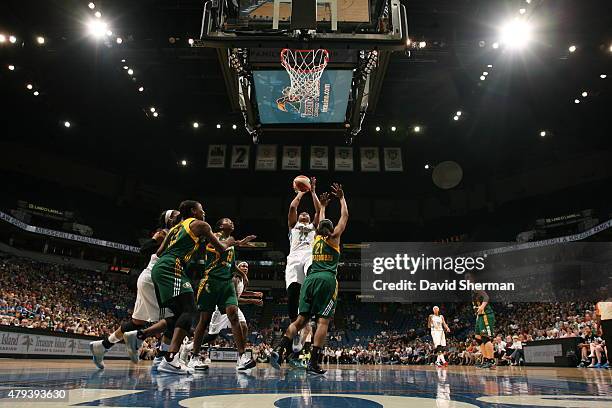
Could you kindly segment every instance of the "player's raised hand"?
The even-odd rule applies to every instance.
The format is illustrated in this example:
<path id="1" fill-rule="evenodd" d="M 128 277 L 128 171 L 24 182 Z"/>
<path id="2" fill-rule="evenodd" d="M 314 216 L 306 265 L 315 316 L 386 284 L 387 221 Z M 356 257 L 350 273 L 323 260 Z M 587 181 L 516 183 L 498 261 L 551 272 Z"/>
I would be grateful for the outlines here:
<path id="1" fill-rule="evenodd" d="M 253 299 L 252 298 L 251 303 L 257 306 L 263 306 L 263 300 L 259 299 Z"/>
<path id="2" fill-rule="evenodd" d="M 341 199 L 344 197 L 344 194 L 342 185 L 338 183 L 333 183 L 331 187 L 332 191 L 332 193 L 336 198 Z"/>
<path id="3" fill-rule="evenodd" d="M 236 244 L 239 246 L 250 246 L 249 243 L 257 237 L 254 235 L 250 235 L 238 241 L 236 241 Z"/>
<path id="4" fill-rule="evenodd" d="M 329 193 L 326 192 L 322 194 L 321 195 L 319 198 L 320 204 L 322 207 L 326 207 L 329 203 L 331 197 L 330 197 Z"/>
<path id="5" fill-rule="evenodd" d="M 263 293 L 261 292 L 254 292 L 254 296 L 259 298 L 262 299 L 263 297 Z"/>
<path id="6" fill-rule="evenodd" d="M 310 191 L 314 194 L 316 189 L 316 177 L 312 176 L 310 180 L 311 187 Z"/>

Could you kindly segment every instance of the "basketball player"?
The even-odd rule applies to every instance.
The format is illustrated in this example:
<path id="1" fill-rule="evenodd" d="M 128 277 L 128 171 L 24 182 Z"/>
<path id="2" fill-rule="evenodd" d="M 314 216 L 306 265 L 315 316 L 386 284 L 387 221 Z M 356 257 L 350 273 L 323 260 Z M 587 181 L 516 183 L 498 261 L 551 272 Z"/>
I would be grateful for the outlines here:
<path id="1" fill-rule="evenodd" d="M 274 368 L 279 369 L 285 353 L 291 346 L 292 340 L 297 334 L 308 322 L 313 314 L 317 319 L 317 327 L 314 337 L 311 358 L 306 369 L 307 373 L 317 375 L 325 375 L 325 370 L 321 369 L 319 362 L 320 353 L 326 339 L 330 319 L 334 314 L 337 301 L 338 283 L 336 278 L 338 265 L 340 257 L 340 238 L 346 227 L 348 220 L 348 209 L 341 184 L 334 183 L 332 187 L 332 194 L 339 199 L 341 207 L 341 216 L 335 229 L 331 220 L 325 218 L 325 208 L 329 202 L 329 198 L 327 194 L 322 195 L 320 204 L 319 215 L 320 221 L 317 228 L 312 253 L 312 264 L 300 292 L 299 316 L 288 328 L 279 346 L 271 353 L 270 362 Z"/>
<path id="2" fill-rule="evenodd" d="M 236 367 L 236 371 L 247 371 L 256 366 L 256 362 L 245 354 L 245 339 L 240 322 L 240 314 L 246 327 L 246 321 L 238 307 L 238 298 L 233 276 L 233 272 L 235 268 L 235 250 L 233 245 L 222 251 L 210 244 L 205 247 L 206 253 L 206 266 L 203 277 L 198 286 L 196 298 L 197 302 L 197 307 L 200 312 L 199 319 L 194 335 L 193 348 L 189 366 L 195 369 L 206 370 L 200 360 L 200 349 L 206 329 L 215 310 L 224 311 L 226 317 L 230 324 L 235 344 L 239 354 L 239 359 Z M 234 224 L 230 218 L 221 218 L 216 225 L 217 233 L 215 233 L 220 242 L 228 242 L 232 238 L 231 234 L 234 230 Z M 255 238 L 255 236 L 249 236 L 239 243 L 245 243 Z"/>
<path id="3" fill-rule="evenodd" d="M 164 359 L 158 366 L 158 371 L 177 374 L 188 374 L 192 371 L 185 366 L 180 364 L 178 352 L 184 338 L 191 328 L 196 309 L 192 285 L 184 272 L 184 268 L 199 247 L 202 238 L 206 239 L 209 244 L 221 253 L 237 243 L 232 237 L 222 243 L 213 232 L 209 224 L 204 221 L 204 212 L 200 203 L 196 201 L 188 200 L 182 202 L 179 208 L 181 222 L 171 229 L 157 252 L 159 258 L 152 271 L 152 277 L 160 307 L 166 307 L 171 309 L 173 316 L 167 318 L 144 330 L 132 331 L 124 334 L 126 346 L 136 353 L 142 341 L 148 337 L 169 329 L 173 330 L 172 340 Z"/>
<path id="4" fill-rule="evenodd" d="M 494 368 L 495 364 L 494 353 L 494 347 L 492 342 L 494 330 L 495 320 L 494 312 L 489 303 L 489 298 L 486 292 L 482 291 L 475 291 L 473 295 L 473 305 L 476 315 L 475 334 L 475 338 L 483 357 L 482 364 L 478 368 Z M 470 274 L 466 274 L 469 278 L 469 280 L 474 281 L 474 277 Z"/>
<path id="5" fill-rule="evenodd" d="M 436 366 L 449 365 L 445 360 L 443 348 L 447 346 L 444 331 L 451 332 L 445 321 L 444 316 L 440 315 L 440 311 L 438 306 L 433 306 L 433 314 L 429 315 L 428 320 L 428 326 L 430 329 L 435 351 L 437 354 Z"/>
<path id="6" fill-rule="evenodd" d="M 90 342 L 89 346 L 92 354 L 94 363 L 98 368 L 103 369 L 104 365 L 103 361 L 105 353 L 115 344 L 123 340 L 123 333 L 139 329 L 143 329 L 147 323 L 155 322 L 159 320 L 160 316 L 160 311 L 155 293 L 155 289 L 151 277 L 151 271 L 158 259 L 157 254 L 149 252 L 151 248 L 157 249 L 164 239 L 169 229 L 173 227 L 178 216 L 179 212 L 175 210 L 167 210 L 162 213 L 160 217 L 160 229 L 156 232 L 151 240 L 143 245 L 141 249 L 141 253 L 146 252 L 150 253 L 150 260 L 147 266 L 140 274 L 137 283 L 137 295 L 133 313 L 130 320 L 121 324 L 119 328 L 109 336 L 102 340 Z M 127 349 L 131 362 L 138 363 L 138 354 Z M 170 342 L 169 338 L 165 337 L 160 343 L 163 350 Z"/>
<path id="7" fill-rule="evenodd" d="M 311 178 L 311 193 L 315 210 L 315 216 L 312 224 L 310 216 L 307 212 L 302 212 L 298 215 L 297 211 L 302 197 L 307 193 L 298 191 L 289 208 L 288 219 L 290 250 L 286 264 L 285 276 L 288 298 L 288 311 L 289 317 L 292 322 L 297 319 L 300 294 L 300 290 L 312 261 L 312 245 L 315 234 L 315 229 L 314 225 L 318 225 L 320 207 L 321 207 L 316 191 L 316 177 Z M 310 325 L 306 325 L 299 335 L 294 338 L 293 349 L 294 353 L 299 353 L 303 347 L 305 341 L 312 332 Z"/>

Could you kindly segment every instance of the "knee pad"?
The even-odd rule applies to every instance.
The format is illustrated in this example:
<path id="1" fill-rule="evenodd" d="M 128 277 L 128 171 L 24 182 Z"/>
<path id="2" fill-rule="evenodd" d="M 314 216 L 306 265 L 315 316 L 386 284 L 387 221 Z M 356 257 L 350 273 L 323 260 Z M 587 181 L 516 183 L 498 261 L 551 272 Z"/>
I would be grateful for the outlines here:
<path id="1" fill-rule="evenodd" d="M 187 312 L 183 312 L 176 321 L 175 327 L 181 328 L 182 329 L 188 331 L 191 329 L 193 323 L 194 317 L 194 313 Z"/>
<path id="2" fill-rule="evenodd" d="M 164 330 L 164 335 L 169 338 L 172 338 L 174 329 L 176 325 L 177 318 L 176 316 L 166 317 L 165 319 L 167 326 L 165 332 Z"/>
<path id="3" fill-rule="evenodd" d="M 125 333 L 136 330 L 143 329 L 146 327 L 146 323 L 145 325 L 136 325 L 130 318 L 130 320 L 121 324 L 121 330 L 124 334 Z"/>

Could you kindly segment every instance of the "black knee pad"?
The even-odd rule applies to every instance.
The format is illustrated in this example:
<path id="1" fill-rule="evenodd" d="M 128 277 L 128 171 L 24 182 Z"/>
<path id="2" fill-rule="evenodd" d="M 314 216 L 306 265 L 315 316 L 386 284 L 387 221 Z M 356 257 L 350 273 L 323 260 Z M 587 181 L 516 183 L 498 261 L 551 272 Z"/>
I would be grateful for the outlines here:
<path id="1" fill-rule="evenodd" d="M 301 284 L 296 282 L 292 282 L 287 289 L 288 299 L 288 309 L 289 315 L 291 322 L 295 321 L 298 315 L 299 303 L 299 298 L 300 294 Z"/>
<path id="2" fill-rule="evenodd" d="M 191 312 L 185 312 L 180 315 L 176 321 L 175 327 L 181 328 L 182 329 L 188 331 L 191 329 L 195 317 L 195 313 Z"/>
<path id="3" fill-rule="evenodd" d="M 134 324 L 133 319 L 128 321 L 121 324 L 121 330 L 124 334 L 125 333 L 136 330 L 144 329 L 146 327 L 146 323 L 145 325 L 138 325 Z"/>
<path id="4" fill-rule="evenodd" d="M 175 316 L 171 316 L 166 318 L 165 319 L 167 326 L 165 331 L 164 332 L 164 336 L 165 334 L 168 338 L 172 338 L 173 332 L 176 325 L 177 317 Z"/>

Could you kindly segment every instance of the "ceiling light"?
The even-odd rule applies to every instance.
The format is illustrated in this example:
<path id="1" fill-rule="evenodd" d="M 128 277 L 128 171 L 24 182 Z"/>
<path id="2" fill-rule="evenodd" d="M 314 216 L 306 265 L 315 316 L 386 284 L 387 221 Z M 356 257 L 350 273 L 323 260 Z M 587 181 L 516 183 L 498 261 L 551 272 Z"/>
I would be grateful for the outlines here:
<path id="1" fill-rule="evenodd" d="M 456 114 L 456 116 L 461 116 L 462 115 L 462 111 L 457 111 Z"/>
<path id="2" fill-rule="evenodd" d="M 420 126 L 414 126 L 413 130 L 417 133 L 420 132 L 421 128 Z"/>
<path id="3" fill-rule="evenodd" d="M 16 43 L 17 40 L 15 36 L 14 35 L 10 35 L 9 38 L 9 42 L 13 44 Z"/>
<path id="4" fill-rule="evenodd" d="M 501 42 L 511 48 L 518 49 L 525 47 L 530 42 L 532 33 L 531 27 L 526 20 L 517 18 L 516 18 L 503 25 L 500 32 L 501 38 Z"/>
<path id="5" fill-rule="evenodd" d="M 94 15 L 95 15 L 96 18 L 101 18 L 101 12 L 97 11 L 96 11 Z"/>
<path id="6" fill-rule="evenodd" d="M 540 131 L 540 135 L 541 137 L 545 137 L 547 133 L 545 132 L 547 131 Z"/>
<path id="7" fill-rule="evenodd" d="M 577 47 L 575 45 L 571 45 L 568 49 L 570 53 L 571 52 L 572 53 L 576 51 Z"/>
<path id="8" fill-rule="evenodd" d="M 588 95 L 589 94 L 585 91 L 583 91 L 581 95 L 586 98 Z"/>
<path id="9" fill-rule="evenodd" d="M 579 99 L 575 99 L 574 102 L 575 104 L 579 104 L 580 102 L 580 100 Z"/>
<path id="10" fill-rule="evenodd" d="M 486 78 L 483 74 L 481 77 L 480 75 L 480 80 L 484 81 Z"/>
<path id="11" fill-rule="evenodd" d="M 157 118 L 159 114 L 157 113 L 159 112 L 153 112 L 153 117 Z"/>
<path id="12" fill-rule="evenodd" d="M 107 30 L 107 23 L 97 20 L 93 20 L 88 23 L 88 29 L 90 34 L 92 35 L 96 38 L 100 38 L 104 36 Z"/>
<path id="13" fill-rule="evenodd" d="M 396 131 L 396 126 L 391 126 L 391 131 L 394 132 Z"/>
<path id="14" fill-rule="evenodd" d="M 424 167 L 425 169 L 429 169 L 430 165 L 429 167 L 429 164 L 425 164 Z"/>
<path id="15" fill-rule="evenodd" d="M 375 132 L 379 132 L 381 129 L 381 127 L 380 126 L 376 126 L 375 130 L 377 131 Z"/>
<path id="16" fill-rule="evenodd" d="M 519 13 L 522 15 L 526 13 L 526 9 L 525 8 L 521 8 L 520 10 L 519 8 Z"/>
<path id="17" fill-rule="evenodd" d="M 482 74 L 483 76 L 487 76 L 489 73 L 486 71 L 485 70 Z"/>
<path id="18" fill-rule="evenodd" d="M 494 42 L 492 45 L 492 48 L 497 49 L 499 48 L 499 44 L 498 42 Z"/>
<path id="19" fill-rule="evenodd" d="M 124 63 L 127 61 L 124 59 L 122 59 L 121 62 Z"/>
<path id="20" fill-rule="evenodd" d="M 233 130 L 236 130 L 237 129 L 237 125 L 235 124 L 233 124 L 232 127 Z"/>
<path id="21" fill-rule="evenodd" d="M 32 90 L 33 88 L 32 84 L 27 84 L 26 87 L 28 90 Z"/>
<path id="22" fill-rule="evenodd" d="M 111 35 L 112 37 L 113 32 L 111 30 L 107 30 L 106 33 L 106 35 L 110 37 Z"/>
<path id="23" fill-rule="evenodd" d="M 420 43 L 419 41 L 419 48 L 425 48 L 427 44 L 426 43 L 425 41 L 421 41 Z"/>
<path id="24" fill-rule="evenodd" d="M 91 1 L 88 5 L 89 8 L 93 10 L 95 8 L 95 4 L 92 2 Z"/>
<path id="25" fill-rule="evenodd" d="M 38 36 L 36 39 L 36 40 L 39 45 L 43 45 L 45 42 L 45 38 L 41 36 Z"/>
<path id="26" fill-rule="evenodd" d="M 64 124 L 65 127 L 68 128 L 72 125 L 71 124 L 69 121 L 65 121 Z"/>
<path id="27" fill-rule="evenodd" d="M 116 39 L 116 43 L 118 44 L 122 44 L 123 41 L 121 37 L 117 37 Z"/>
<path id="28" fill-rule="evenodd" d="M 138 88 L 139 93 L 140 92 L 143 92 L 144 90 L 144 86 L 143 88 L 142 86 Z"/>
<path id="29" fill-rule="evenodd" d="M 125 70 L 128 70 L 130 68 L 127 66 L 123 66 L 124 71 Z"/>
<path id="30" fill-rule="evenodd" d="M 8 69 L 11 71 L 14 71 L 15 70 L 15 66 L 13 65 L 8 65 Z"/>
<path id="31" fill-rule="evenodd" d="M 193 122 L 192 126 L 194 127 L 192 128 L 197 128 L 195 129 L 199 128 L 199 123 L 197 122 Z"/>
<path id="32" fill-rule="evenodd" d="M 131 75 L 129 76 L 133 75 L 134 72 L 133 69 L 128 69 L 127 71 L 128 75 Z"/>
<path id="33" fill-rule="evenodd" d="M 607 75 L 605 74 L 601 74 L 600 77 L 602 79 L 606 79 L 607 77 Z"/>
<path id="34" fill-rule="evenodd" d="M 6 42 L 6 36 L 4 34 L 0 34 L 0 43 L 2 43 Z"/>
<path id="35" fill-rule="evenodd" d="M 188 41 L 189 45 L 193 45 L 194 44 L 194 40 L 193 38 L 189 38 Z"/>
<path id="36" fill-rule="evenodd" d="M 459 116 L 456 115 L 452 118 L 456 121 L 460 120 L 459 119 Z"/>
<path id="37" fill-rule="evenodd" d="M 493 65 L 492 64 L 488 64 L 487 67 L 489 68 L 493 68 Z"/>
<path id="38" fill-rule="evenodd" d="M 216 127 L 218 129 L 222 128 L 221 127 L 221 124 L 217 124 Z"/>
<path id="39" fill-rule="evenodd" d="M 182 159 L 180 163 L 182 166 L 186 166 L 187 165 L 187 161 L 183 159 L 183 161 Z"/>
<path id="40" fill-rule="evenodd" d="M 38 91 L 34 91 L 33 94 L 34 96 L 38 96 L 39 94 L 39 92 Z"/>
<path id="41" fill-rule="evenodd" d="M 156 111 L 155 107 L 151 107 L 150 110 L 150 112 L 156 112 Z"/>

